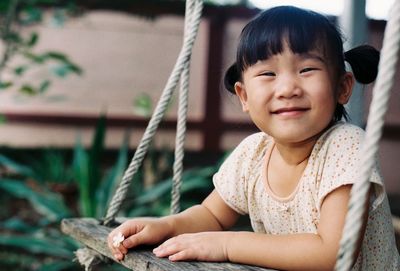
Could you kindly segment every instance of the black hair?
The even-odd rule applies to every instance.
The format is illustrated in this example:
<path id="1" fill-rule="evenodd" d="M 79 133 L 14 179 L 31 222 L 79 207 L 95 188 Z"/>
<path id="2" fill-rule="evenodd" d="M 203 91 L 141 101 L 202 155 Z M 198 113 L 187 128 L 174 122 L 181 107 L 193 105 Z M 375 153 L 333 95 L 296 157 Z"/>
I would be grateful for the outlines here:
<path id="1" fill-rule="evenodd" d="M 379 56 L 379 52 L 371 46 L 367 45 L 363 45 L 355 48 L 344 53 L 343 48 L 343 40 L 340 32 L 333 22 L 326 17 L 318 13 L 312 11 L 289 6 L 282 6 L 265 10 L 247 24 L 242 31 L 237 51 L 236 62 L 228 68 L 225 74 L 224 81 L 225 88 L 230 92 L 235 93 L 234 86 L 235 83 L 242 80 L 242 73 L 250 66 L 261 60 L 265 60 L 272 56 L 283 52 L 284 48 L 284 42 L 287 42 L 289 47 L 293 53 L 305 53 L 314 50 L 318 50 L 322 52 L 328 60 L 337 79 L 341 78 L 345 72 L 345 66 L 344 61 L 348 62 L 352 68 L 355 77 L 358 82 L 365 84 L 373 82 L 377 75 Z M 347 120 L 347 114 L 343 105 L 337 104 L 333 121 L 341 120 L 343 117 Z"/>

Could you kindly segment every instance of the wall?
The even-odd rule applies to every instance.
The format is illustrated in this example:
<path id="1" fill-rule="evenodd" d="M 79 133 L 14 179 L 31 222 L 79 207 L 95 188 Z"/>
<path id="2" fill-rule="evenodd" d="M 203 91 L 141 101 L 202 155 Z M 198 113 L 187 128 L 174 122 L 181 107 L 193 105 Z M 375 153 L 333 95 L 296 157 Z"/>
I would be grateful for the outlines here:
<path id="1" fill-rule="evenodd" d="M 153 100 L 157 101 L 175 61 L 182 43 L 183 18 L 179 16 L 161 16 L 151 20 L 115 12 L 91 11 L 81 17 L 68 21 L 63 28 L 55 28 L 50 25 L 46 25 L 39 28 L 41 40 L 37 48 L 39 52 L 47 49 L 60 50 L 66 53 L 84 69 L 84 76 L 54 81 L 50 91 L 45 96 L 30 98 L 22 97 L 11 91 L 0 93 L 0 113 L 19 115 L 61 116 L 88 116 L 96 117 L 101 112 L 107 112 L 108 116 L 116 118 L 141 118 L 133 110 L 132 103 L 134 98 L 144 92 L 150 94 Z M 0 126 L 0 145 L 16 147 L 30 147 L 47 146 L 68 147 L 73 146 L 79 133 L 87 146 L 90 142 L 93 130 L 91 126 L 75 123 L 51 123 L 24 121 L 20 119 Z M 208 62 L 210 19 L 206 16 L 202 22 L 192 57 L 191 78 L 191 86 L 189 102 L 189 119 L 194 122 L 203 120 L 205 113 L 205 94 L 207 90 Z M 400 91 L 394 91 L 390 103 L 385 130 L 380 150 L 382 169 L 389 193 L 400 194 L 400 182 L 395 164 L 400 160 Z M 248 18 L 227 18 L 225 32 L 220 34 L 223 40 L 222 67 L 216 67 L 222 72 L 233 62 L 238 36 Z M 221 117 L 223 122 L 249 123 L 248 115 L 242 113 L 236 98 L 225 91 L 220 86 L 210 91 L 221 91 Z M 237 129 L 233 131 L 223 132 L 220 142 L 221 149 L 231 149 L 244 137 L 250 133 L 249 129 Z M 121 144 L 123 135 L 129 124 L 108 128 L 107 147 L 116 148 Z M 186 148 L 190 150 L 201 150 L 203 133 L 212 133 L 216 131 L 192 129 L 188 133 Z M 384 26 L 384 22 L 371 21 L 369 25 L 370 32 L 369 43 L 380 49 Z M 174 141 L 174 132 L 170 130 L 161 130 L 156 139 L 156 146 L 172 146 Z M 143 128 L 132 126 L 131 146 L 136 147 L 143 133 Z M 166 120 L 175 120 L 177 103 L 175 98 L 167 115 Z M 34 80 L 44 74 L 44 70 L 37 70 L 29 75 Z M 366 107 L 370 102 L 372 86 L 366 87 Z M 396 72 L 396 90 L 400 85 L 400 72 Z"/>
<path id="2" fill-rule="evenodd" d="M 67 21 L 64 27 L 60 28 L 47 24 L 34 30 L 39 31 L 40 41 L 37 49 L 38 53 L 50 50 L 58 50 L 65 53 L 84 69 L 82 77 L 72 76 L 61 80 L 53 79 L 50 91 L 44 95 L 33 97 L 22 96 L 15 91 L 3 91 L 0 95 L 0 113 L 13 115 L 68 116 L 97 116 L 103 111 L 110 117 L 142 117 L 134 111 L 133 100 L 143 93 L 150 95 L 155 105 L 159 98 L 177 57 L 182 44 L 183 28 L 183 18 L 179 16 L 165 16 L 152 20 L 115 12 L 94 11 L 86 13 L 81 17 Z M 0 126 L 0 145 L 20 147 L 53 146 L 73 146 L 78 133 L 82 133 L 83 141 L 87 144 L 91 141 L 92 127 L 74 127 L 74 124 L 64 125 L 37 123 L 12 122 Z M 205 26 L 206 22 L 202 22 L 192 58 L 191 73 L 197 75 L 190 78 L 191 91 L 189 101 L 189 118 L 193 120 L 202 118 L 205 61 L 207 52 L 205 44 L 206 40 Z M 107 143 L 107 147 L 117 147 L 121 142 L 125 127 L 110 129 Z M 28 74 L 26 80 L 37 82 L 48 75 L 47 69 L 37 68 Z M 165 119 L 176 119 L 177 98 L 174 97 Z M 172 132 L 164 132 L 163 137 L 158 139 L 159 144 L 169 144 L 174 141 Z M 136 146 L 144 130 L 133 130 L 131 146 Z M 196 133 L 191 132 L 191 139 L 188 143 L 189 148 L 198 149 L 196 142 Z M 26 29 L 27 34 L 32 29 Z"/>

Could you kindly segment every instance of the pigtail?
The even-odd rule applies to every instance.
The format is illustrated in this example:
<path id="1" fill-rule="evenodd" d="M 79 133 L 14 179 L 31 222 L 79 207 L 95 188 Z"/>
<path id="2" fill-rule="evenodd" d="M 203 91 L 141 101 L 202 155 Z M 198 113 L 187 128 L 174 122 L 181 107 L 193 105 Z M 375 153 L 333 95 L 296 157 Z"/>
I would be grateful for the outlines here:
<path id="1" fill-rule="evenodd" d="M 232 64 L 227 70 L 224 77 L 224 85 L 226 89 L 230 92 L 234 94 L 236 94 L 234 84 L 240 80 L 240 73 L 238 70 L 238 68 L 236 62 Z"/>
<path id="2" fill-rule="evenodd" d="M 373 47 L 368 45 L 362 45 L 345 52 L 344 56 L 345 60 L 350 64 L 354 75 L 357 81 L 363 84 L 368 84 L 372 82 L 376 79 L 378 71 L 378 66 L 380 55 L 379 51 Z"/>

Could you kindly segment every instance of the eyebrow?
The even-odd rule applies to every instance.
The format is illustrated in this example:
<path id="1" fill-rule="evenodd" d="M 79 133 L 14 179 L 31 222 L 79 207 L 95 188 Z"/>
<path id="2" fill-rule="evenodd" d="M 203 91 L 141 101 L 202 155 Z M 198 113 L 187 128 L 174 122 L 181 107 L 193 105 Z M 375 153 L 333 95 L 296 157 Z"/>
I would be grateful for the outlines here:
<path id="1" fill-rule="evenodd" d="M 308 52 L 306 53 L 302 53 L 298 54 L 301 59 L 314 59 L 323 63 L 326 64 L 326 62 L 324 58 L 317 54 Z"/>

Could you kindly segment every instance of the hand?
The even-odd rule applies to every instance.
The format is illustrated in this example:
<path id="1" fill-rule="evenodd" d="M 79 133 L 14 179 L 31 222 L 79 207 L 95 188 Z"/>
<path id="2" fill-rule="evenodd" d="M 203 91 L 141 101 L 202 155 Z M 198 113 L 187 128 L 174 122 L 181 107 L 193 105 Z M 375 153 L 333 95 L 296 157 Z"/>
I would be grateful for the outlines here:
<path id="1" fill-rule="evenodd" d="M 228 261 L 227 246 L 231 233 L 229 232 L 200 232 L 202 233 L 184 234 L 172 238 L 166 241 L 158 247 L 153 250 L 153 251 L 157 257 L 168 257 L 172 261 L 192 260 L 205 261 Z"/>
<path id="2" fill-rule="evenodd" d="M 171 228 L 169 224 L 164 219 L 156 218 L 139 218 L 137 219 L 132 219 L 125 222 L 113 230 L 108 236 L 107 242 L 110 249 L 115 258 L 119 261 L 123 259 L 125 255 L 128 251 L 128 249 L 135 247 L 142 244 L 147 244 L 147 245 L 160 243 L 161 242 L 168 238 L 171 232 Z M 121 233 L 124 240 L 118 240 Z"/>

